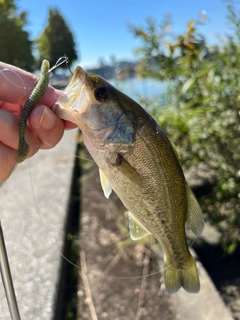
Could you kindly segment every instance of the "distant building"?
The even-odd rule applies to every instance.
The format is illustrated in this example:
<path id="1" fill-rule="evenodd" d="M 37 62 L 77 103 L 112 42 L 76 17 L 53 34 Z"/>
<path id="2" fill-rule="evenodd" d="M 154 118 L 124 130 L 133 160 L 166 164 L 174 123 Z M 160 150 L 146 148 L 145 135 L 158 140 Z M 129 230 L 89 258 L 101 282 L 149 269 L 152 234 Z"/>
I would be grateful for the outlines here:
<path id="1" fill-rule="evenodd" d="M 86 71 L 90 73 L 96 74 L 106 79 L 109 79 L 114 77 L 115 76 L 115 72 L 114 67 L 108 65 L 104 65 L 98 68 L 87 69 Z"/>
<path id="2" fill-rule="evenodd" d="M 100 67 L 96 68 L 87 69 L 86 71 L 90 73 L 96 74 L 108 80 L 108 79 L 115 78 L 115 77 L 121 79 L 133 77 L 136 75 L 136 70 L 137 62 L 121 61 L 120 61 L 111 66 L 109 65 L 103 65 L 103 63 Z"/>
<path id="3" fill-rule="evenodd" d="M 120 79 L 129 78 L 134 77 L 136 74 L 136 70 L 137 62 L 121 61 L 116 64 L 115 71 L 115 76 Z"/>

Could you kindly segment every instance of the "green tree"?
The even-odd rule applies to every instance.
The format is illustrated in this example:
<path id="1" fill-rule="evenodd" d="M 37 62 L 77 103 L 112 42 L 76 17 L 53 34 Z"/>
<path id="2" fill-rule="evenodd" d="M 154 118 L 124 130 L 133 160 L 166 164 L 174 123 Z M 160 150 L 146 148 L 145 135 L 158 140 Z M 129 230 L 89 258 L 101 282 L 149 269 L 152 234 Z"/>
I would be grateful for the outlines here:
<path id="1" fill-rule="evenodd" d="M 17 8 L 13 0 L 1 0 L 0 3 L 0 60 L 10 64 L 12 64 L 30 71 L 32 71 L 34 66 L 34 60 L 31 49 L 32 49 L 32 43 L 29 39 L 29 34 L 24 28 L 27 23 L 27 13 L 25 12 L 18 13 Z"/>
<path id="2" fill-rule="evenodd" d="M 39 54 L 39 60 L 40 64 L 43 59 L 48 59 L 53 66 L 59 58 L 66 54 L 69 59 L 70 64 L 78 58 L 75 46 L 76 47 L 73 35 L 69 27 L 63 17 L 57 9 L 49 9 L 48 16 L 48 24 L 38 39 L 36 39 L 37 47 Z M 62 65 L 63 68 L 67 66 Z"/>
<path id="3" fill-rule="evenodd" d="M 150 109 L 161 126 L 166 131 L 177 147 L 181 161 L 186 169 L 199 162 L 203 162 L 216 172 L 216 180 L 211 193 L 200 198 L 200 203 L 207 218 L 222 231 L 223 248 L 229 253 L 233 252 L 240 242 L 240 115 L 240 73 L 239 69 L 240 61 L 240 13 L 228 3 L 228 19 L 232 25 L 232 35 L 221 46 L 212 48 L 207 46 L 205 40 L 198 32 L 198 23 L 193 20 L 188 21 L 186 33 L 182 35 L 174 35 L 171 30 L 171 24 L 169 18 L 161 25 L 149 18 L 146 25 L 141 27 L 131 26 L 133 34 L 142 40 L 143 44 L 138 50 L 141 58 L 138 70 L 139 74 L 145 77 L 149 77 L 168 82 L 166 105 L 162 106 L 157 105 Z"/>

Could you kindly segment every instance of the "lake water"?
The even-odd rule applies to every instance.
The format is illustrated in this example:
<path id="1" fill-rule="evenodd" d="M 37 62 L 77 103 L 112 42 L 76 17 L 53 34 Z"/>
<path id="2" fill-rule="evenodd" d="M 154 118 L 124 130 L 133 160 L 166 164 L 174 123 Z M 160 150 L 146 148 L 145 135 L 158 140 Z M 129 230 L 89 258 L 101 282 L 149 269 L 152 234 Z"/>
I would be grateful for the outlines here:
<path id="1" fill-rule="evenodd" d="M 163 82 L 158 81 L 153 79 L 131 78 L 123 80 L 116 79 L 114 78 L 109 81 L 110 83 L 129 96 L 133 99 L 137 100 L 140 96 L 142 96 L 146 98 L 154 96 L 160 96 L 165 91 L 166 87 Z"/>

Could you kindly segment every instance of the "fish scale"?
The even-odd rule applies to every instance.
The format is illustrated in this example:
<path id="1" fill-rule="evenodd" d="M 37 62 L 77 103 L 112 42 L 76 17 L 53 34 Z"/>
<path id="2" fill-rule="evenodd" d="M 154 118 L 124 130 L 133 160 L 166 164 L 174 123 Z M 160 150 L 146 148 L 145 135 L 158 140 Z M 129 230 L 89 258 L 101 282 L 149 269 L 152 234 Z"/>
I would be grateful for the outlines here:
<path id="1" fill-rule="evenodd" d="M 200 286 L 196 264 L 188 249 L 185 230 L 186 223 L 198 237 L 201 233 L 203 228 L 203 220 L 201 210 L 185 179 L 176 151 L 167 137 L 158 126 L 154 119 L 136 102 L 119 91 L 102 78 L 88 73 L 78 66 L 70 83 L 56 103 L 54 110 L 59 117 L 73 122 L 78 125 L 82 132 L 83 140 L 88 150 L 100 169 L 100 178 L 105 196 L 109 198 L 112 188 L 129 211 L 129 218 L 130 234 L 133 240 L 137 240 L 151 233 L 157 240 L 161 246 L 164 253 L 164 279 L 167 291 L 175 294 L 182 286 L 187 292 L 198 293 Z"/>
<path id="2" fill-rule="evenodd" d="M 175 193 L 173 188 L 166 188 L 164 189 L 167 195 L 162 195 L 162 198 L 167 202 L 166 206 L 168 209 L 166 213 L 168 218 L 168 213 L 170 212 L 172 216 L 171 223 L 171 229 L 174 229 L 174 225 L 176 225 L 176 230 L 171 230 L 175 235 L 179 233 L 179 224 L 184 225 L 185 221 L 185 215 L 177 214 L 180 211 L 186 211 L 186 200 L 185 202 L 185 207 L 180 210 L 178 209 L 179 201 L 181 204 L 181 200 L 176 202 L 176 197 L 178 194 L 182 194 L 181 198 L 187 200 L 184 196 L 185 190 L 185 180 L 182 173 L 182 169 L 177 165 L 177 168 L 173 166 L 169 166 L 170 158 L 171 154 L 174 156 L 172 152 L 164 156 L 161 152 L 162 148 L 164 150 L 169 149 L 164 147 L 164 142 L 169 147 L 170 144 L 168 140 L 161 131 L 158 131 L 158 143 L 152 144 L 147 142 L 146 145 L 153 148 L 152 153 L 159 154 L 161 159 L 161 161 L 158 165 L 154 165 L 152 169 L 154 175 L 154 171 L 160 171 L 162 175 L 158 175 L 157 183 L 160 179 L 160 193 L 163 189 L 161 188 L 163 181 L 169 184 L 173 184 L 176 188 L 176 182 L 180 183 L 179 184 L 179 190 L 182 186 L 182 192 Z M 159 221 L 157 230 L 152 232 L 162 245 L 163 246 L 168 248 L 168 252 L 172 247 L 172 250 L 170 254 L 172 263 L 178 259 L 178 266 L 180 267 L 186 262 L 186 258 L 184 259 L 185 256 L 189 257 L 189 254 L 185 237 L 181 237 L 181 245 L 179 250 L 179 238 L 174 237 L 174 238 L 169 237 L 169 230 L 166 230 L 167 226 L 166 224 L 163 229 L 160 221 Z M 143 132 L 149 139 L 151 138 L 152 130 L 149 132 Z M 180 173 L 181 178 L 176 179 L 172 178 L 176 175 L 176 168 L 178 174 Z M 168 239 L 168 244 L 164 245 L 162 239 Z M 140 153 L 143 151 L 138 149 Z M 164 235 L 162 231 L 166 231 Z M 174 162 L 176 157 L 173 157 Z M 159 165 L 162 167 L 159 170 Z M 174 224 L 173 221 L 177 221 Z M 157 236 L 158 233 L 161 236 Z M 163 212 L 164 218 L 165 216 Z"/>

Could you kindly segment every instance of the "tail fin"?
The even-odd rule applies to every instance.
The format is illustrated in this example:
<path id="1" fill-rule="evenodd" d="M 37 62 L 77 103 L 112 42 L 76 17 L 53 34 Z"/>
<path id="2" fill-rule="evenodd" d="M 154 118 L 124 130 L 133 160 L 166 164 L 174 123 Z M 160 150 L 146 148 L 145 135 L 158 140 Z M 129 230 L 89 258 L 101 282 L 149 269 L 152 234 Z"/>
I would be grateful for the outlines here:
<path id="1" fill-rule="evenodd" d="M 200 289 L 200 284 L 197 270 L 196 266 L 196 262 L 190 254 L 189 261 L 189 262 L 186 268 L 178 268 L 177 263 L 172 265 L 167 263 L 167 261 L 165 261 L 164 272 L 164 278 L 167 291 L 171 294 L 176 293 L 182 286 L 187 292 L 192 293 L 198 293 Z"/>

